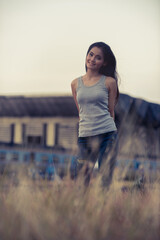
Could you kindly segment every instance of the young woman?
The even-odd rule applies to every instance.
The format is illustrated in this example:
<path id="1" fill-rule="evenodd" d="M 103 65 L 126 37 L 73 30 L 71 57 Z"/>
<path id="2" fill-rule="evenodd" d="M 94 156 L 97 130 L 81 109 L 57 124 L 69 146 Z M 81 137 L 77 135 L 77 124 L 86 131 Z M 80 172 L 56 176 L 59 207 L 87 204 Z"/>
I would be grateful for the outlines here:
<path id="1" fill-rule="evenodd" d="M 92 171 L 97 160 L 98 160 L 99 169 L 103 169 L 107 166 L 104 164 L 107 160 L 106 156 L 104 157 L 104 153 L 107 156 L 112 155 L 109 160 L 109 172 L 107 176 L 106 183 L 109 185 L 111 181 L 115 164 L 115 159 L 116 149 L 114 143 L 116 142 L 117 134 L 117 130 L 114 119 L 115 119 L 114 109 L 117 102 L 119 93 L 118 86 L 118 80 L 116 70 L 116 60 L 114 55 L 110 47 L 106 44 L 102 42 L 97 42 L 92 44 L 89 48 L 87 52 L 85 65 L 86 69 L 86 74 L 72 81 L 71 86 L 73 95 L 79 114 L 79 135 L 78 139 L 79 151 L 79 157 L 77 161 L 77 165 L 76 174 L 78 174 L 81 168 L 85 165 L 85 183 L 88 185 Z M 108 154 L 112 151 L 112 154 Z"/>

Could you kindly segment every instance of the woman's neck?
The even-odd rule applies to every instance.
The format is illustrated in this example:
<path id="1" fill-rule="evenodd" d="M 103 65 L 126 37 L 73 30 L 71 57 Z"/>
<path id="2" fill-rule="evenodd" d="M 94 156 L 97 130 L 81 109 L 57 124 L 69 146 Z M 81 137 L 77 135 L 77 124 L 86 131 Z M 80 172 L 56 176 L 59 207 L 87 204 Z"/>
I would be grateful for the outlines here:
<path id="1" fill-rule="evenodd" d="M 101 74 L 99 72 L 95 71 L 91 71 L 88 69 L 85 76 L 89 79 L 99 77 Z"/>

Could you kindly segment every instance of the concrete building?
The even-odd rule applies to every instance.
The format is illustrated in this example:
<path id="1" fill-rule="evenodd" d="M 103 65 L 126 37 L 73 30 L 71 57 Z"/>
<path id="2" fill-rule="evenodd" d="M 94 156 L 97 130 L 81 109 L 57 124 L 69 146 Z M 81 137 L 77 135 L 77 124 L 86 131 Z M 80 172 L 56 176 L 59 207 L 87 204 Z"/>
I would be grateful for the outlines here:
<path id="1" fill-rule="evenodd" d="M 35 97 L 14 96 L 10 97 L 0 96 L 0 148 L 5 145 L 10 146 L 21 146 L 27 148 L 40 148 L 65 149 L 75 151 L 77 150 L 78 122 L 78 113 L 72 96 Z M 132 159 L 136 157 L 146 159 L 146 158 L 155 159 L 160 159 L 160 105 L 152 103 L 149 103 L 141 99 L 136 99 L 124 94 L 120 94 L 119 100 L 115 111 L 116 119 L 116 124 L 118 128 L 119 136 L 119 158 L 128 158 Z"/>
<path id="2" fill-rule="evenodd" d="M 18 96 L 16 97 L 0 97 L 0 143 L 11 146 L 15 145 L 19 145 L 25 147 L 50 147 L 70 149 L 77 149 L 77 140 L 78 114 L 75 106 L 71 97 L 63 96 L 65 97 L 22 97 Z"/>

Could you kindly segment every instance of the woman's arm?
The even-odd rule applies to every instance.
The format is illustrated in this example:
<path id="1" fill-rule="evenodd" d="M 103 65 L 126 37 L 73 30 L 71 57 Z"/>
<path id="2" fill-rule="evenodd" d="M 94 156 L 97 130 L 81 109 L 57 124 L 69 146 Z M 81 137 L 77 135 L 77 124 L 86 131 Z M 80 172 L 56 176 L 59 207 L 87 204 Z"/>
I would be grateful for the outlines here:
<path id="1" fill-rule="evenodd" d="M 78 79 L 74 79 L 71 83 L 72 94 L 75 102 L 76 104 L 76 106 L 79 113 L 79 109 L 77 99 L 77 95 L 76 90 L 78 86 Z"/>
<path id="2" fill-rule="evenodd" d="M 112 118 L 115 119 L 115 115 L 114 111 L 116 103 L 117 91 L 117 84 L 115 79 L 111 77 L 107 77 L 106 80 L 106 86 L 108 90 L 109 93 L 108 104 L 109 111 Z"/>

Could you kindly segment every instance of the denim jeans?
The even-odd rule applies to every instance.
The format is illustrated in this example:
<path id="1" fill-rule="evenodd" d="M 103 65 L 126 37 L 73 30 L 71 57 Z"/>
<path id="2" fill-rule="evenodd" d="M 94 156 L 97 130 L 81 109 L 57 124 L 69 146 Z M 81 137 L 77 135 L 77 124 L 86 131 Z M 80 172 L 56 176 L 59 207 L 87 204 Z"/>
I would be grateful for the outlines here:
<path id="1" fill-rule="evenodd" d="M 90 175 L 97 160 L 98 162 L 98 168 L 104 172 L 104 171 L 103 166 L 105 169 L 106 165 L 105 164 L 109 165 L 109 171 L 106 182 L 107 180 L 108 184 L 111 181 L 116 161 L 117 149 L 118 144 L 117 143 L 117 131 L 112 131 L 114 132 L 110 132 L 94 136 L 88 137 L 78 137 L 79 155 L 77 160 L 76 169 L 76 176 L 85 164 L 87 165 L 85 173 L 87 179 L 89 180 L 86 179 L 86 181 L 89 181 L 90 177 Z M 93 167 L 89 167 L 89 164 L 93 165 L 91 166 Z M 91 170 L 88 168 L 92 168 Z M 104 173 L 102 174 L 105 175 Z"/>

